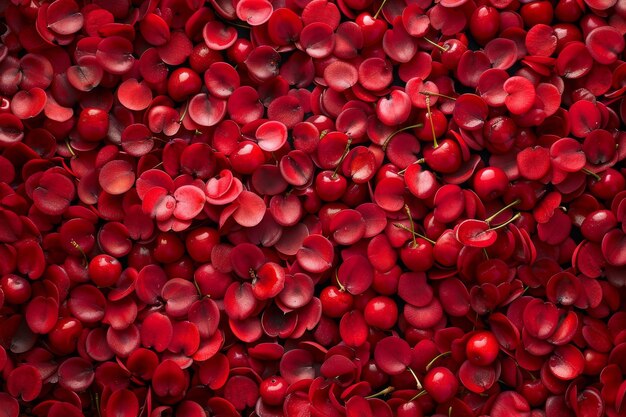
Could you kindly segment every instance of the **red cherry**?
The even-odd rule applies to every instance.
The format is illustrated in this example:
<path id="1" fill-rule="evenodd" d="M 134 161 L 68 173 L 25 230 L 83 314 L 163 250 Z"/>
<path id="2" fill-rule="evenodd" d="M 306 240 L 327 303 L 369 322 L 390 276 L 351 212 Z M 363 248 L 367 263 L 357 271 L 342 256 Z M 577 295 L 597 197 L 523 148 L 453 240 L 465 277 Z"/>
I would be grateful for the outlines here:
<path id="1" fill-rule="evenodd" d="M 433 245 L 422 238 L 417 238 L 415 243 L 411 240 L 401 248 L 400 255 L 401 260 L 411 271 L 418 272 L 426 271 L 432 267 L 434 263 L 433 250 Z"/>
<path id="2" fill-rule="evenodd" d="M 287 382 L 283 377 L 279 376 L 271 376 L 262 381 L 259 390 L 261 397 L 265 403 L 276 406 L 282 404 L 285 398 L 286 393 L 289 386 Z"/>
<path id="3" fill-rule="evenodd" d="M 115 258 L 106 254 L 101 254 L 93 257 L 89 264 L 89 277 L 98 287 L 109 287 L 116 284 L 122 272 L 122 264 Z"/>
<path id="4" fill-rule="evenodd" d="M 435 401 L 439 403 L 445 403 L 453 398 L 456 394 L 459 387 L 459 383 L 456 377 L 448 368 L 442 367 L 437 367 L 430 370 L 423 379 L 423 384 L 424 388 Z"/>
<path id="5" fill-rule="evenodd" d="M 189 63 L 191 68 L 195 73 L 200 74 L 204 73 L 213 63 L 223 61 L 223 58 L 221 52 L 210 49 L 205 43 L 200 43 L 194 47 L 190 56 L 189 57 Z"/>
<path id="6" fill-rule="evenodd" d="M 480 44 L 484 44 L 495 37 L 499 29 L 500 21 L 498 10 L 490 6 L 483 5 L 474 10 L 471 16 L 469 24 L 470 32 Z"/>
<path id="7" fill-rule="evenodd" d="M 316 176 L 315 183 L 315 189 L 320 199 L 330 202 L 338 200 L 345 192 L 347 188 L 347 180 L 343 176 L 327 170 L 321 172 Z"/>
<path id="8" fill-rule="evenodd" d="M 457 39 L 450 39 L 444 42 L 444 47 L 448 49 L 441 54 L 441 62 L 446 68 L 451 70 L 457 67 L 462 55 L 468 50 L 467 45 Z"/>
<path id="9" fill-rule="evenodd" d="M 232 46 L 226 51 L 229 59 L 230 60 L 237 64 L 241 64 L 244 63 L 250 53 L 254 48 L 253 44 L 247 39 L 243 38 L 238 38 Z"/>
<path id="10" fill-rule="evenodd" d="M 473 189 L 480 198 L 485 201 L 491 201 L 501 196 L 504 192 L 509 184 L 509 180 L 505 172 L 501 168 L 495 167 L 485 167 L 476 172 L 473 179 Z"/>
<path id="11" fill-rule="evenodd" d="M 60 318 L 52 330 L 48 335 L 48 339 L 51 347 L 61 355 L 68 355 L 75 351 L 77 342 L 82 332 L 83 327 L 80 321 L 72 317 Z"/>
<path id="12" fill-rule="evenodd" d="M 360 13 L 355 20 L 356 24 L 359 25 L 363 34 L 364 46 L 371 46 L 376 45 L 381 42 L 385 32 L 388 28 L 386 23 L 381 19 L 374 18 L 370 13 Z"/>
<path id="13" fill-rule="evenodd" d="M 157 262 L 166 263 L 173 263 L 182 257 L 184 253 L 184 245 L 178 236 L 171 232 L 158 233 L 156 240 L 156 245 L 154 251 L 154 258 Z"/>
<path id="14" fill-rule="evenodd" d="M 265 162 L 266 158 L 264 153 L 256 143 L 249 141 L 241 141 L 238 145 L 229 158 L 234 171 L 243 174 L 251 174 L 260 166 Z"/>
<path id="15" fill-rule="evenodd" d="M 81 139 L 91 142 L 99 141 L 105 138 L 107 135 L 109 127 L 109 117 L 108 113 L 101 109 L 95 108 L 86 108 L 81 111 L 77 124 L 78 133 Z"/>
<path id="16" fill-rule="evenodd" d="M 346 313 L 352 309 L 353 301 L 353 296 L 345 291 L 335 286 L 329 286 L 324 288 L 320 294 L 320 298 L 323 313 L 329 317 L 336 318 L 342 317 Z"/>
<path id="17" fill-rule="evenodd" d="M 30 299 L 32 291 L 29 281 L 22 277 L 12 274 L 7 274 L 0 279 L 0 287 L 4 293 L 5 298 L 5 302 L 18 305 L 24 303 Z"/>
<path id="18" fill-rule="evenodd" d="M 396 324 L 398 317 L 398 308 L 394 300 L 385 296 L 378 296 L 369 300 L 365 306 L 364 315 L 366 323 L 370 326 L 384 330 L 391 329 Z"/>
<path id="19" fill-rule="evenodd" d="M 443 174 L 456 172 L 460 168 L 462 161 L 460 146 L 455 142 L 449 139 L 445 139 L 439 143 L 437 147 L 433 145 L 428 145 L 423 152 L 425 161 L 432 170 Z"/>
<path id="20" fill-rule="evenodd" d="M 621 173 L 614 169 L 610 168 L 598 174 L 599 178 L 597 180 L 594 176 L 590 176 L 588 182 L 590 191 L 599 198 L 607 200 L 613 198 L 618 193 L 626 188 L 626 181 Z"/>
<path id="21" fill-rule="evenodd" d="M 548 1 L 544 0 L 525 4 L 520 8 L 520 13 L 527 28 L 540 24 L 550 25 L 552 21 L 554 12 L 552 4 Z"/>
<path id="22" fill-rule="evenodd" d="M 211 253 L 216 244 L 220 242 L 219 232 L 215 229 L 207 227 L 200 227 L 189 232 L 186 237 L 185 244 L 186 250 L 194 261 L 203 263 L 211 261 Z"/>
<path id="23" fill-rule="evenodd" d="M 178 68 L 172 72 L 172 73 L 168 79 L 168 94 L 176 101 L 182 101 L 199 92 L 202 86 L 202 81 L 199 75 L 193 70 L 189 68 Z"/>
<path id="24" fill-rule="evenodd" d="M 468 340 L 466 346 L 466 355 L 468 360 L 475 365 L 484 366 L 489 365 L 495 361 L 499 353 L 500 347 L 497 339 L 491 332 L 485 331 L 479 331 L 471 336 Z"/>

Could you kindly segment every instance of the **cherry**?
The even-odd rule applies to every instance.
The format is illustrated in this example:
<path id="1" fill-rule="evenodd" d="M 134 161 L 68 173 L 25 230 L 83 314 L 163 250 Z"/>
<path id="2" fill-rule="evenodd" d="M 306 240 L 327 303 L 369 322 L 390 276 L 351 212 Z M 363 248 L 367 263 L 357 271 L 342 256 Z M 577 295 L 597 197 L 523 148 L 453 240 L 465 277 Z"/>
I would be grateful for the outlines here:
<path id="1" fill-rule="evenodd" d="M 457 39 L 449 39 L 444 42 L 444 47 L 446 50 L 441 53 L 441 62 L 447 69 L 452 70 L 456 68 L 462 56 L 468 48 L 466 44 Z"/>
<path id="2" fill-rule="evenodd" d="M 94 283 L 100 287 L 109 287 L 116 284 L 122 272 L 122 265 L 118 259 L 106 254 L 100 254 L 91 259 L 89 263 L 89 276 Z"/>
<path id="3" fill-rule="evenodd" d="M 459 388 L 459 383 L 456 377 L 448 368 L 442 367 L 436 367 L 428 371 L 422 382 L 425 390 L 437 403 L 445 403 L 452 399 L 456 394 Z"/>
<path id="4" fill-rule="evenodd" d="M 472 335 L 468 340 L 466 346 L 466 355 L 468 360 L 475 365 L 486 366 L 494 362 L 499 353 L 500 347 L 497 339 L 490 331 L 479 331 Z"/>
<path id="5" fill-rule="evenodd" d="M 525 4 L 521 7 L 520 12 L 525 24 L 528 28 L 540 24 L 550 25 L 553 18 L 553 5 L 548 1 L 544 0 Z"/>
<path id="6" fill-rule="evenodd" d="M 382 39 L 384 34 L 387 29 L 387 24 L 381 19 L 377 19 L 377 16 L 373 16 L 369 13 L 365 12 L 358 15 L 355 20 L 355 24 L 359 25 L 363 34 L 364 46 L 371 46 L 379 44 Z"/>
<path id="7" fill-rule="evenodd" d="M 202 86 L 202 81 L 197 72 L 189 68 L 178 68 L 173 71 L 168 80 L 167 89 L 168 87 L 168 95 L 176 101 L 182 101 L 199 92 Z"/>
<path id="8" fill-rule="evenodd" d="M 29 281 L 22 277 L 12 274 L 6 274 L 0 280 L 0 287 L 4 293 L 5 302 L 17 305 L 22 304 L 29 300 L 32 293 L 32 289 Z"/>
<path id="9" fill-rule="evenodd" d="M 509 180 L 505 172 L 501 168 L 495 167 L 485 167 L 476 172 L 473 179 L 473 188 L 474 190 L 481 200 L 487 201 L 491 201 L 501 196 L 504 192 L 509 184 Z"/>
<path id="10" fill-rule="evenodd" d="M 254 48 L 252 43 L 248 39 L 242 38 L 238 38 L 232 46 L 228 48 L 226 52 L 229 59 L 235 63 L 240 64 L 244 63 L 250 53 Z"/>
<path id="11" fill-rule="evenodd" d="M 81 323 L 78 319 L 71 317 L 60 318 L 52 330 L 48 335 L 48 339 L 51 347 L 61 355 L 69 355 L 75 350 L 79 338 L 83 330 L 83 327 Z"/>
<path id="12" fill-rule="evenodd" d="M 346 192 L 347 186 L 347 180 L 341 175 L 339 175 L 332 171 L 327 170 L 319 172 L 315 179 L 315 191 L 321 200 L 329 202 L 338 200 Z"/>
<path id="13" fill-rule="evenodd" d="M 589 177 L 588 182 L 590 191 L 599 198 L 604 199 L 610 199 L 618 193 L 626 188 L 626 181 L 621 173 L 613 168 L 609 168 L 601 173 Z"/>
<path id="14" fill-rule="evenodd" d="M 326 286 L 320 294 L 320 298 L 323 313 L 329 317 L 334 318 L 338 318 L 342 316 L 352 309 L 353 301 L 353 296 L 345 291 L 335 286 Z"/>
<path id="15" fill-rule="evenodd" d="M 385 330 L 391 329 L 396 324 L 398 317 L 398 308 L 394 300 L 385 296 L 378 296 L 370 299 L 365 306 L 364 313 L 365 320 L 369 326 Z"/>
<path id="16" fill-rule="evenodd" d="M 283 377 L 279 376 L 272 376 L 263 380 L 259 388 L 260 395 L 264 402 L 270 405 L 278 405 L 282 404 L 285 398 L 289 385 Z"/>
<path id="17" fill-rule="evenodd" d="M 105 138 L 107 135 L 109 127 L 109 117 L 108 113 L 101 109 L 95 108 L 86 108 L 81 111 L 77 124 L 77 130 L 80 138 L 86 141 L 93 142 L 99 141 Z"/>
<path id="18" fill-rule="evenodd" d="M 249 141 L 241 141 L 234 151 L 230 154 L 229 159 L 235 171 L 242 174 L 251 174 L 267 160 L 264 153 L 256 143 Z"/>
<path id="19" fill-rule="evenodd" d="M 611 210 L 596 210 L 585 217 L 581 226 L 581 232 L 585 238 L 595 242 L 601 242 L 603 238 L 609 231 L 617 226 L 617 219 Z"/>
<path id="20" fill-rule="evenodd" d="M 210 49 L 205 43 L 195 45 L 189 58 L 189 63 L 191 68 L 195 73 L 200 74 L 205 72 L 213 63 L 222 61 L 223 59 L 221 52 Z"/>
<path id="21" fill-rule="evenodd" d="M 425 161 L 432 170 L 443 174 L 456 172 L 460 168 L 462 161 L 460 146 L 455 142 L 449 139 L 445 139 L 439 143 L 425 147 L 423 152 Z"/>
<path id="22" fill-rule="evenodd" d="M 470 18 L 469 24 L 470 32 L 479 43 L 484 44 L 489 40 L 494 38 L 499 28 L 500 21 L 498 12 L 494 7 L 484 5 L 475 9 Z"/>
<path id="23" fill-rule="evenodd" d="M 157 262 L 166 263 L 173 263 L 182 257 L 185 249 L 183 243 L 177 235 L 171 232 L 162 232 L 157 235 L 156 241 L 156 245 L 154 249 L 154 258 Z"/>
<path id="24" fill-rule="evenodd" d="M 197 262 L 209 262 L 211 259 L 211 253 L 213 249 L 220 241 L 219 232 L 215 229 L 208 227 L 202 227 L 195 229 L 188 233 L 185 240 L 185 246 L 187 251 L 192 259 Z"/>
<path id="25" fill-rule="evenodd" d="M 537 379 L 524 381 L 519 388 L 519 392 L 527 399 L 531 406 L 537 407 L 544 403 L 550 393 L 540 378 Z"/>
<path id="26" fill-rule="evenodd" d="M 496 285 L 498 285 L 509 281 L 509 268 L 505 262 L 497 258 L 485 260 L 478 264 L 476 272 L 477 281 L 482 284 L 489 283 Z"/>
<path id="27" fill-rule="evenodd" d="M 564 22 L 575 22 L 579 20 L 583 13 L 583 10 L 579 4 L 576 0 L 559 0 L 555 7 L 554 13 L 557 19 Z"/>

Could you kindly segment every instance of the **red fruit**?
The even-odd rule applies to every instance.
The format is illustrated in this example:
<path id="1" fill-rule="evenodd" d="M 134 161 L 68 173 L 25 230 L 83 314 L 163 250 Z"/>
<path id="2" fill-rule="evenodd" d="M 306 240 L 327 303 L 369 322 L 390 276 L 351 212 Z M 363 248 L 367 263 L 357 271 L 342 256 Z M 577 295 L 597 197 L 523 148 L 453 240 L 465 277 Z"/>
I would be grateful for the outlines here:
<path id="1" fill-rule="evenodd" d="M 373 298 L 367 302 L 364 312 L 365 321 L 369 326 L 385 330 L 391 329 L 395 325 L 398 318 L 398 308 L 394 300 L 385 296 L 379 296 Z"/>
<path id="2" fill-rule="evenodd" d="M 261 384 L 259 388 L 259 392 L 261 397 L 263 401 L 269 405 L 279 405 L 283 403 L 289 385 L 283 377 L 279 376 L 272 376 L 265 379 Z"/>
<path id="3" fill-rule="evenodd" d="M 99 141 L 105 138 L 107 135 L 109 127 L 109 116 L 107 112 L 101 109 L 95 108 L 84 108 L 80 114 L 77 124 L 77 128 L 80 138 L 86 141 L 93 142 Z"/>
<path id="4" fill-rule="evenodd" d="M 103 254 L 93 257 L 89 264 L 89 275 L 92 281 L 99 287 L 109 287 L 116 284 L 122 272 L 122 265 L 117 259 L 109 255 Z"/>
<path id="5" fill-rule="evenodd" d="M 500 347 L 498 341 L 492 332 L 485 331 L 481 331 L 472 335 L 468 340 L 466 346 L 466 355 L 469 361 L 476 365 L 484 366 L 489 365 L 495 361 L 499 353 Z"/>
<path id="6" fill-rule="evenodd" d="M 167 86 L 169 96 L 176 101 L 182 101 L 194 95 L 199 92 L 202 85 L 202 81 L 196 72 L 189 68 L 178 68 L 169 75 Z"/>
<path id="7" fill-rule="evenodd" d="M 501 169 L 497 167 L 485 167 L 476 172 L 473 179 L 473 188 L 474 190 L 481 200 L 490 201 L 500 197 L 504 192 L 509 184 L 509 180 L 505 172 Z"/>
<path id="8" fill-rule="evenodd" d="M 480 44 L 484 44 L 489 40 L 494 38 L 499 28 L 500 21 L 498 12 L 495 8 L 488 6 L 480 6 L 472 13 L 470 20 L 470 31 Z"/>
<path id="9" fill-rule="evenodd" d="M 427 372 L 422 382 L 424 388 L 433 399 L 438 403 L 445 403 L 452 399 L 456 394 L 459 387 L 459 383 L 456 377 L 448 368 L 440 367 L 436 367 Z"/>
<path id="10" fill-rule="evenodd" d="M 353 296 L 349 293 L 334 286 L 328 286 L 323 289 L 320 295 L 320 300 L 322 304 L 322 309 L 323 313 L 330 317 L 336 318 L 340 317 L 346 313 L 352 308 L 353 302 Z"/>

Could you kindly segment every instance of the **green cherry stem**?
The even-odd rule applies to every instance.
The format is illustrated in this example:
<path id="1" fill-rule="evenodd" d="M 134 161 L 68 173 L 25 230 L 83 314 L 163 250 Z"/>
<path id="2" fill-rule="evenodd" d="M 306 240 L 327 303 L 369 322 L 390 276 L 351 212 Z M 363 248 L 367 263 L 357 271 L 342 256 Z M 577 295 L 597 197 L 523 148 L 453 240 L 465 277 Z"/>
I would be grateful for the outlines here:
<path id="1" fill-rule="evenodd" d="M 430 97 L 428 94 L 425 101 L 426 103 L 427 112 L 433 137 L 433 148 L 437 149 L 438 145 L 435 129 L 434 124 L 432 117 L 432 114 L 430 104 Z"/>
<path id="2" fill-rule="evenodd" d="M 444 94 L 427 91 L 420 91 L 420 95 L 421 94 L 428 96 L 434 96 L 443 98 L 451 100 L 456 101 L 456 98 L 449 96 Z"/>
<path id="3" fill-rule="evenodd" d="M 601 179 L 601 177 L 597 174 L 591 171 L 586 168 L 582 168 L 582 170 L 584 173 L 593 177 L 598 181 L 602 180 Z"/>
<path id="4" fill-rule="evenodd" d="M 338 171 L 341 166 L 341 165 L 348 154 L 350 150 L 350 147 L 352 142 L 352 138 L 349 138 L 347 142 L 344 150 L 336 167 L 333 172 L 332 178 L 335 179 L 337 175 Z"/>
<path id="5" fill-rule="evenodd" d="M 447 351 L 447 352 L 440 353 L 440 354 L 436 356 L 426 365 L 425 369 L 428 371 L 436 362 L 438 360 L 451 354 L 451 351 Z"/>
<path id="6" fill-rule="evenodd" d="M 386 395 L 394 391 L 396 389 L 392 386 L 390 386 L 376 393 L 365 397 L 367 399 L 371 399 Z"/>
<path id="7" fill-rule="evenodd" d="M 443 52 L 447 52 L 449 48 L 450 47 L 446 47 L 442 46 L 426 37 L 421 38 L 426 41 L 428 43 L 439 49 Z"/>
<path id="8" fill-rule="evenodd" d="M 522 202 L 519 198 L 515 200 L 501 209 L 499 210 L 491 216 L 484 220 L 488 224 L 499 215 L 508 209 Z"/>
<path id="9" fill-rule="evenodd" d="M 426 390 L 423 390 L 419 392 L 408 401 L 409 402 L 413 401 L 421 397 L 427 393 Z"/>
<path id="10" fill-rule="evenodd" d="M 373 19 L 377 19 L 378 16 L 382 10 L 387 0 L 383 0 L 383 1 L 380 6 L 376 12 L 373 17 Z"/>
<path id="11" fill-rule="evenodd" d="M 407 227 L 402 224 L 398 223 L 394 223 L 394 226 L 401 229 L 411 233 L 414 235 L 414 240 L 416 236 L 425 240 L 434 245 L 436 244 L 436 242 L 423 235 L 416 232 Z"/>
<path id="12" fill-rule="evenodd" d="M 182 124 L 183 121 L 187 114 L 189 106 L 189 100 L 187 100 L 185 104 L 185 106 L 181 115 L 178 121 L 178 124 Z"/>
<path id="13" fill-rule="evenodd" d="M 512 222 L 516 220 L 520 217 L 521 217 L 521 213 L 516 213 L 512 218 L 501 224 L 494 227 L 491 227 L 491 230 L 497 230 L 502 228 L 506 226 Z"/>
<path id="14" fill-rule="evenodd" d="M 408 130 L 415 128 L 422 128 L 423 124 L 419 123 L 418 124 L 407 126 L 396 131 L 395 131 L 385 138 L 385 139 L 381 147 L 383 151 L 386 151 L 388 144 L 393 137 L 399 133 Z"/>
<path id="15" fill-rule="evenodd" d="M 415 380 L 416 381 L 417 389 L 422 389 L 422 385 L 417 375 L 412 369 L 413 368 L 407 367 L 407 370 L 411 373 Z"/>

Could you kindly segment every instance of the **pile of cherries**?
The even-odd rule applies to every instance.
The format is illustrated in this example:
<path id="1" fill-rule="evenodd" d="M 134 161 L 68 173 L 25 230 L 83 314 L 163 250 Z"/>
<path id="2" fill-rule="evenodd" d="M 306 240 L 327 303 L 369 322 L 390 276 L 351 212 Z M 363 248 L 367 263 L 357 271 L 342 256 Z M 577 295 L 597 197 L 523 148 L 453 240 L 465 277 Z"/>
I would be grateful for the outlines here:
<path id="1" fill-rule="evenodd" d="M 0 1 L 0 417 L 422 417 L 626 417 L 626 0 L 94 0 Z"/>

